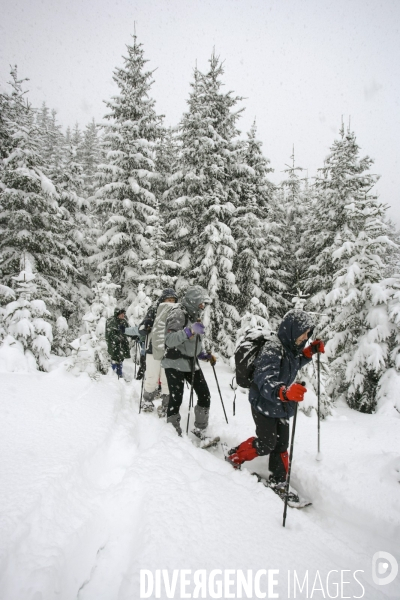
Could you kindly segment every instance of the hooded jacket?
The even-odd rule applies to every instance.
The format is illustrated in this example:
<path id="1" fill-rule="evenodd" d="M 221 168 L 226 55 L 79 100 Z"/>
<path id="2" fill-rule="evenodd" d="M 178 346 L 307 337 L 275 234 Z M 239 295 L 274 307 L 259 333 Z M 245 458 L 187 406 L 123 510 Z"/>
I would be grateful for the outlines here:
<path id="1" fill-rule="evenodd" d="M 268 417 L 281 418 L 289 418 L 294 414 L 295 402 L 282 402 L 279 398 L 279 388 L 284 385 L 287 389 L 295 381 L 298 371 L 312 360 L 303 356 L 302 352 L 313 331 L 314 323 L 310 315 L 303 311 L 295 309 L 288 312 L 281 323 L 277 335 L 273 334 L 265 344 L 254 362 L 255 367 L 253 381 L 249 394 L 249 400 L 253 408 Z M 297 347 L 294 341 L 308 329 L 310 329 L 307 340 Z"/>
<path id="2" fill-rule="evenodd" d="M 196 337 L 198 338 L 196 355 L 198 356 L 203 350 L 200 336 L 195 336 L 189 340 L 183 328 L 191 325 L 200 318 L 201 310 L 198 306 L 203 303 L 210 303 L 211 301 L 205 289 L 200 286 L 191 286 L 188 289 L 182 301 L 171 309 L 166 320 L 165 337 L 165 342 L 166 348 L 176 349 L 183 356 L 176 358 L 170 358 L 164 357 L 160 365 L 165 368 L 171 368 L 186 372 L 190 372 L 192 368 L 192 360 L 182 357 L 195 357 Z M 196 364 L 194 369 L 198 370 L 199 366 Z"/>
<path id="3" fill-rule="evenodd" d="M 126 358 L 130 358 L 130 351 L 128 338 L 125 335 L 125 328 L 129 325 L 126 319 L 119 319 L 118 316 L 121 312 L 121 308 L 115 308 L 114 312 L 114 316 L 107 319 L 106 323 L 105 336 L 107 344 L 107 350 L 113 362 L 120 363 Z"/>

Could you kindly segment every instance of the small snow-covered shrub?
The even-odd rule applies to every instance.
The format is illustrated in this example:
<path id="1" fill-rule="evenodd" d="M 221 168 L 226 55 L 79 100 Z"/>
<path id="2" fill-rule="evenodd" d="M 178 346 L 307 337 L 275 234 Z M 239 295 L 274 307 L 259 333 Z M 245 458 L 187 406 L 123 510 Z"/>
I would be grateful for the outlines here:
<path id="1" fill-rule="evenodd" d="M 7 337 L 2 343 L 3 355 L 5 351 L 5 347 L 12 348 L 13 344 L 12 339 L 15 343 L 15 348 L 24 354 L 30 353 L 34 358 L 36 367 L 43 371 L 48 371 L 52 339 L 53 341 L 52 326 L 48 320 L 51 316 L 44 301 L 39 299 L 34 300 L 30 300 L 31 293 L 35 291 L 35 287 L 33 283 L 34 275 L 28 275 L 24 273 L 22 281 L 21 275 L 16 279 L 19 284 L 17 291 L 20 294 L 18 299 L 7 304 L 3 313 L 3 330 Z"/>

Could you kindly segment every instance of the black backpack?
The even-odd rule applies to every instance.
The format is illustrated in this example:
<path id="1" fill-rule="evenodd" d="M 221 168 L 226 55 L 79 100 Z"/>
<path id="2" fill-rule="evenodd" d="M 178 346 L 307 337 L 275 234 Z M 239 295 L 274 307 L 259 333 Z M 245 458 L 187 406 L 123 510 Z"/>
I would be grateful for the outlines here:
<path id="1" fill-rule="evenodd" d="M 271 338 L 271 332 L 258 328 L 254 328 L 247 331 L 244 339 L 239 344 L 234 354 L 235 362 L 235 373 L 237 385 L 243 388 L 249 389 L 251 387 L 253 380 L 254 368 L 254 362 L 266 341 Z"/>

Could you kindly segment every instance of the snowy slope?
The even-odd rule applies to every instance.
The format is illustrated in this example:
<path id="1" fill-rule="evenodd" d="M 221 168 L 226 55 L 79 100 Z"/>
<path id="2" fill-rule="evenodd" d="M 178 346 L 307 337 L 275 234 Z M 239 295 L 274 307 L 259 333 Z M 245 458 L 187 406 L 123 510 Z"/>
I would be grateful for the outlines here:
<path id="1" fill-rule="evenodd" d="M 297 592 L 296 598 L 326 598 L 326 576 L 331 570 L 348 570 L 340 597 L 362 597 L 372 600 L 400 597 L 399 579 L 382 588 L 372 584 L 371 559 L 377 551 L 388 551 L 400 561 L 400 419 L 384 415 L 362 415 L 342 406 L 322 426 L 322 462 L 316 462 L 316 418 L 299 415 L 292 480 L 304 494 L 313 498 L 313 506 L 301 511 L 289 510 L 286 529 L 282 528 L 283 503 L 245 470 L 237 473 L 223 461 L 222 449 L 208 451 L 197 448 L 187 437 L 178 438 L 172 428 L 154 414 L 137 414 L 140 383 L 119 381 L 111 374 L 94 383 L 85 375 L 74 377 L 57 364 L 51 373 L 1 373 L 0 438 L 2 492 L 0 496 L 0 599 L 5 600 L 135 600 L 140 597 L 139 580 L 140 569 L 192 569 L 243 569 L 277 569 L 279 585 L 275 589 L 280 598 L 288 598 L 288 570 L 296 570 L 300 580 L 309 570 L 309 591 Z M 238 394 L 236 418 L 232 416 L 231 374 L 225 366 L 217 366 L 230 424 L 226 426 L 211 369 L 205 364 L 204 371 L 213 393 L 210 431 L 233 445 L 255 433 L 246 396 Z M 257 458 L 248 469 L 266 472 L 266 458 Z M 318 571 L 325 592 L 312 589 Z M 355 570 L 365 592 L 352 576 Z M 178 585 L 174 598 L 181 598 Z M 186 408 L 181 411 L 185 422 Z M 161 598 L 167 598 L 162 587 Z"/>

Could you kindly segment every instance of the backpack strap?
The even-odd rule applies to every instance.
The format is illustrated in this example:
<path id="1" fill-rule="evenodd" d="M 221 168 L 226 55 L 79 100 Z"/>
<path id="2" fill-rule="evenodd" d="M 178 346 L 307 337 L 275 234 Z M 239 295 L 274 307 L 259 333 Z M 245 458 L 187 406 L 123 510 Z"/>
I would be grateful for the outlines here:
<path id="1" fill-rule="evenodd" d="M 280 368 L 281 370 L 283 362 L 285 354 L 284 352 L 284 348 L 278 336 L 276 336 L 279 341 L 281 353 Z M 263 345 L 262 345 L 258 354 L 259 355 L 260 355 L 264 348 L 266 343 L 270 340 L 266 340 Z M 257 387 L 253 380 L 250 387 L 254 387 L 253 386 Z"/>

